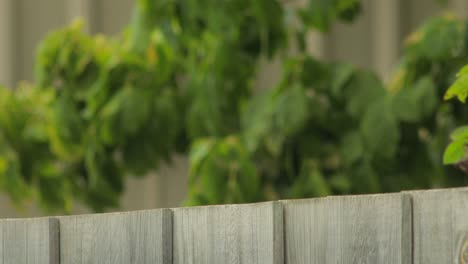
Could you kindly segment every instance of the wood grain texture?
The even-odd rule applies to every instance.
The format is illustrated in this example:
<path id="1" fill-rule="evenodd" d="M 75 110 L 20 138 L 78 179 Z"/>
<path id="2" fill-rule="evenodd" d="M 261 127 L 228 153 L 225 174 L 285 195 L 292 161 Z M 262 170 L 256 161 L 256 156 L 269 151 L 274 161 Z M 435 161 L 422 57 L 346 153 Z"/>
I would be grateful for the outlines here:
<path id="1" fill-rule="evenodd" d="M 140 211 L 121 213 L 102 214 L 65 217 L 60 218 L 60 259 L 62 264 L 88 263 L 111 264 L 129 264 L 149 263 L 168 264 L 172 263 L 172 215 L 170 210 L 166 209 L 156 210 Z"/>
<path id="2" fill-rule="evenodd" d="M 284 263 L 283 254 L 283 217 L 281 204 L 277 202 L 242 205 L 230 205 L 184 208 L 174 209 L 174 264 L 180 264 L 280 264 Z"/>
<path id="3" fill-rule="evenodd" d="M 9 219 L 0 221 L 0 263 L 5 264 L 59 264 L 59 259 L 58 255 L 59 251 L 58 235 L 59 237 L 59 228 L 57 219 L 45 218 L 38 218 L 34 219 Z"/>
<path id="4" fill-rule="evenodd" d="M 426 191 L 410 192 L 413 200 L 413 219 L 414 241 L 414 264 L 468 263 L 468 257 L 466 262 L 461 262 L 459 251 L 462 245 L 462 241 L 468 232 L 468 188 L 460 188 L 458 189 L 434 190 Z"/>
<path id="5" fill-rule="evenodd" d="M 409 196 L 398 194 L 381 195 L 342 196 L 314 199 L 283 201 L 285 218 L 285 263 L 292 264 L 335 264 L 339 263 L 348 264 L 411 264 L 411 205 Z"/>

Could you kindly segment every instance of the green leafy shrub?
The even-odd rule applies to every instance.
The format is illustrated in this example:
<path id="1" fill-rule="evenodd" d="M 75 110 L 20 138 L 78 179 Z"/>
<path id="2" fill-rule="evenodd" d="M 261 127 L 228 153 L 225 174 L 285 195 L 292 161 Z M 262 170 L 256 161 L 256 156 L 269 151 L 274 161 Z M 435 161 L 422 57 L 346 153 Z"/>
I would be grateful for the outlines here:
<path id="1" fill-rule="evenodd" d="M 13 90 L 0 89 L 0 186 L 18 203 L 29 197 L 39 197 L 42 205 L 51 210 L 70 210 L 74 199 L 79 199 L 97 211 L 118 205 L 119 195 L 124 191 L 126 175 L 140 176 L 168 161 L 175 152 L 189 153 L 191 164 L 187 205 L 250 202 L 272 199 L 309 197 L 336 194 L 398 191 L 402 189 L 460 185 L 467 182 L 461 173 L 441 164 L 442 156 L 451 129 L 468 119 L 462 108 L 441 101 L 442 91 L 453 79 L 457 68 L 467 61 L 466 28 L 461 22 L 449 16 L 436 17 L 408 39 L 400 66 L 388 88 L 375 74 L 343 63 L 324 63 L 306 54 L 304 37 L 311 27 L 325 32 L 336 18 L 349 22 L 360 12 L 358 0 L 312 0 L 304 7 L 295 7 L 276 0 L 234 0 L 220 1 L 198 0 L 175 1 L 138 0 L 132 22 L 121 34 L 113 38 L 84 34 L 79 23 L 52 33 L 40 44 L 35 67 L 36 83 Z M 253 93 L 254 82 L 261 60 L 281 58 L 283 71 L 281 82 L 263 93 Z"/>
<path id="2" fill-rule="evenodd" d="M 467 125 L 456 128 L 450 135 L 450 139 L 453 141 L 447 147 L 444 154 L 444 164 L 455 164 L 464 171 L 466 172 L 468 168 L 466 165 L 467 157 L 468 133 L 468 127 Z M 445 95 L 446 100 L 456 97 L 460 101 L 464 104 L 468 95 L 468 67 L 464 66 L 457 75 L 457 79 L 447 91 Z"/>

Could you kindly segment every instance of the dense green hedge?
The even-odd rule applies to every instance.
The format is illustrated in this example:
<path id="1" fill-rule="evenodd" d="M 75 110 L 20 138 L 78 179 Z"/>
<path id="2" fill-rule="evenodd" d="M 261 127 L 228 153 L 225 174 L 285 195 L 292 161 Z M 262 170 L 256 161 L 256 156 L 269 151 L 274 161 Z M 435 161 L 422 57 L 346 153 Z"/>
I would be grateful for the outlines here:
<path id="1" fill-rule="evenodd" d="M 301 8 L 280 4 L 280 0 L 184 0 L 139 0 L 131 24 L 114 38 L 84 34 L 79 22 L 50 34 L 40 45 L 35 66 L 36 84 L 23 84 L 14 90 L 0 89 L 0 187 L 19 203 L 30 197 L 38 197 L 45 209 L 70 211 L 73 200 L 78 199 L 98 211 L 117 205 L 128 175 L 144 175 L 170 159 L 175 152 L 190 153 L 190 171 L 188 204 L 202 204 L 251 202 L 269 199 L 310 197 L 333 194 L 382 192 L 404 189 L 462 185 L 468 181 L 457 170 L 442 165 L 442 153 L 449 140 L 449 133 L 458 123 L 468 122 L 468 116 L 460 105 L 441 101 L 444 91 L 454 79 L 456 70 L 468 60 L 468 35 L 462 22 L 450 16 L 435 17 L 408 39 L 400 65 L 390 85 L 385 85 L 375 74 L 344 63 L 325 63 L 305 54 L 305 34 L 314 28 L 325 32 L 335 19 L 351 21 L 361 10 L 358 0 L 310 0 L 308 5 Z M 261 94 L 253 93 L 255 77 L 262 59 L 281 58 L 283 74 L 280 82 Z"/>

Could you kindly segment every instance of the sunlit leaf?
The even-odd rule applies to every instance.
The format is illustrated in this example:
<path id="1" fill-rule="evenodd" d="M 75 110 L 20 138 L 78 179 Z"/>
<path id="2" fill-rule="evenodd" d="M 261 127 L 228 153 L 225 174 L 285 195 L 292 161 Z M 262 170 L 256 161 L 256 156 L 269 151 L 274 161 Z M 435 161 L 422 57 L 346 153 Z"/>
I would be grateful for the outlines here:
<path id="1" fill-rule="evenodd" d="M 449 144 L 444 153 L 443 159 L 443 163 L 446 164 L 454 164 L 459 162 L 466 157 L 466 153 L 467 149 L 466 145 L 468 144 L 468 140 L 464 139 L 465 140 L 459 140 L 455 141 L 450 144 Z"/>
<path id="2" fill-rule="evenodd" d="M 465 103 L 466 99 L 468 96 L 468 66 L 466 66 L 458 73 L 456 81 L 452 84 L 446 92 L 444 98 L 446 100 L 448 100 L 456 96 L 458 100 L 464 103 Z"/>

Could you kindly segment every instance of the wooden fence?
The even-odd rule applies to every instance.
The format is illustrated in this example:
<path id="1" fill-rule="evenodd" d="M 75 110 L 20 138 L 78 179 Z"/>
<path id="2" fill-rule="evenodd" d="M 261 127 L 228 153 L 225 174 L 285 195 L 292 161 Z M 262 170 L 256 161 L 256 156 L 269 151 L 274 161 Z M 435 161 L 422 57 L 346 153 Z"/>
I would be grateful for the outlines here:
<path id="1" fill-rule="evenodd" d="M 468 264 L 468 188 L 406 192 L 390 194 L 347 196 L 337 196 L 313 199 L 279 201 L 253 204 L 164 209 L 118 213 L 27 219 L 0 219 L 0 262 L 16 264 L 43 263 L 107 263 L 111 264 L 130 263 L 168 263 L 233 264 L 240 263 L 283 264 L 334 264 L 338 263 L 365 264 Z"/>

